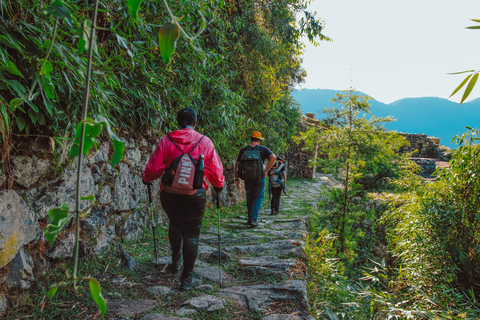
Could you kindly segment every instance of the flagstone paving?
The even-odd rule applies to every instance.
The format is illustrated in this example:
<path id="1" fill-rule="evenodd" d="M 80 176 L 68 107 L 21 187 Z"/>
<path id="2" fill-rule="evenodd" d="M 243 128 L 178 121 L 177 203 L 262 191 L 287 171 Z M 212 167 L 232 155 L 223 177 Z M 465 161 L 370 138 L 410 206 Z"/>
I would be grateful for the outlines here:
<path id="1" fill-rule="evenodd" d="M 218 228 L 212 226 L 201 232 L 198 257 L 194 272 L 202 276 L 204 280 L 202 285 L 186 293 L 179 292 L 179 274 L 175 277 L 164 272 L 164 268 L 171 260 L 170 256 L 160 257 L 154 262 L 156 266 L 144 279 L 149 285 L 144 288 L 150 299 L 131 300 L 107 298 L 107 319 L 175 320 L 202 319 L 237 319 L 231 315 L 219 316 L 218 312 L 229 306 L 242 314 L 242 319 L 285 320 L 314 319 L 309 313 L 307 286 L 303 252 L 304 241 L 308 233 L 309 217 L 311 208 L 315 208 L 322 197 L 322 190 L 340 186 L 332 176 L 318 174 L 315 180 L 298 180 L 290 181 L 288 189 L 289 196 L 282 196 L 279 215 L 270 215 L 268 198 L 264 201 L 259 219 L 259 226 L 254 228 L 246 225 L 246 216 L 240 215 L 221 225 L 221 270 L 219 267 Z M 112 279 L 119 285 L 133 285 L 126 278 Z M 171 306 L 173 300 L 180 301 Z M 131 261 L 129 267 L 136 266 Z"/>

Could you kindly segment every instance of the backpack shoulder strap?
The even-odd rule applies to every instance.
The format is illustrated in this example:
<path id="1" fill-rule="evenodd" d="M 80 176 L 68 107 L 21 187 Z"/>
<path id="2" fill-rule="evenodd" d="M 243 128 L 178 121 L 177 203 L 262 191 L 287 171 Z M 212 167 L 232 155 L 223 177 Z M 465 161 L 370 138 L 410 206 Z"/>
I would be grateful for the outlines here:
<path id="1" fill-rule="evenodd" d="M 186 153 L 175 143 L 173 139 L 168 136 L 168 133 L 167 136 L 169 139 L 175 146 L 176 147 L 184 154 Z"/>
<path id="2" fill-rule="evenodd" d="M 205 136 L 202 136 L 190 151 L 188 154 L 189 156 L 190 154 L 197 146 L 203 138 Z"/>

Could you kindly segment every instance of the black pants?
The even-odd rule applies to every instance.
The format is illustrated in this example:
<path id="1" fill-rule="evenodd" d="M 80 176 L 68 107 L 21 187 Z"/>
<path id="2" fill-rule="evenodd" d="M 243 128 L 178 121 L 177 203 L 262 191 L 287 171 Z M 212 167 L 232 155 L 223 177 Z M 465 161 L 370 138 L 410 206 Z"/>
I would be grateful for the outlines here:
<path id="1" fill-rule="evenodd" d="M 183 274 L 186 275 L 193 271 L 198 250 L 198 241 L 206 204 L 206 190 L 203 188 L 198 190 L 194 195 L 185 195 L 171 194 L 161 190 L 160 197 L 162 206 L 170 220 L 169 231 L 169 239 L 172 251 L 172 261 L 179 260 L 183 239 L 183 251 L 184 265 Z"/>
<path id="2" fill-rule="evenodd" d="M 272 191 L 271 208 L 271 214 L 278 214 L 279 212 L 280 201 L 282 190 L 282 188 L 281 187 L 275 188 L 272 187 Z"/>

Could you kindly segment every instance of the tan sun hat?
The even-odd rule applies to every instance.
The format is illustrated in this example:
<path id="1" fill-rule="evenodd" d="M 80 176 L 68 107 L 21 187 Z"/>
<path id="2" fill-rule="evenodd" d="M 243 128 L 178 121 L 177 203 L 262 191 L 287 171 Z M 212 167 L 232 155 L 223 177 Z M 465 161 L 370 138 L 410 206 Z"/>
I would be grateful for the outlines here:
<path id="1" fill-rule="evenodd" d="M 251 136 L 252 138 L 261 139 L 259 140 L 264 140 L 264 138 L 262 137 L 260 132 L 256 131 L 254 131 Z"/>

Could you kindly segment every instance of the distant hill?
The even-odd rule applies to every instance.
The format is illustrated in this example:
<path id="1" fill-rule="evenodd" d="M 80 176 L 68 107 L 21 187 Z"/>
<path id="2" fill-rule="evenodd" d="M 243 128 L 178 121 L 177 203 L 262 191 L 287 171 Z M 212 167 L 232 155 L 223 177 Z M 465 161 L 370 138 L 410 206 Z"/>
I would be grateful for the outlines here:
<path id="1" fill-rule="evenodd" d="M 440 138 L 440 144 L 452 148 L 457 146 L 450 143 L 453 137 L 466 131 L 465 126 L 470 126 L 476 128 L 480 128 L 480 98 L 458 106 L 459 104 L 442 98 L 434 97 L 423 97 L 421 98 L 407 98 L 399 100 L 389 104 L 385 104 L 374 100 L 370 101 L 372 108 L 372 115 L 384 117 L 390 115 L 399 120 L 386 124 L 386 128 L 400 132 L 424 134 Z M 320 119 L 327 116 L 320 111 L 326 107 L 332 107 L 335 105 L 330 102 L 331 98 L 342 91 L 326 89 L 305 89 L 293 91 L 293 96 L 300 105 L 304 113 L 315 113 L 316 118 Z M 365 95 L 362 91 L 356 93 Z"/>

